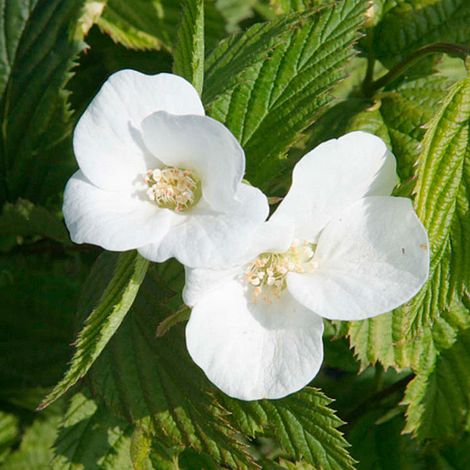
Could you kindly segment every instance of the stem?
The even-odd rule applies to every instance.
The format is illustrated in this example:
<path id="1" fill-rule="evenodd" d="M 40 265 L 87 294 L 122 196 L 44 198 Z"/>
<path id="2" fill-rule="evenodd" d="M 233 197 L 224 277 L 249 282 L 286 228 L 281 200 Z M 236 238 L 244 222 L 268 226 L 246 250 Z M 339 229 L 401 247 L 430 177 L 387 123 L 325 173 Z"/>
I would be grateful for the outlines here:
<path id="1" fill-rule="evenodd" d="M 379 404 L 380 402 L 394 393 L 398 392 L 402 392 L 408 384 L 415 376 L 411 374 L 401 379 L 387 387 L 379 391 L 372 396 L 368 398 L 361 403 L 355 408 L 346 415 L 345 420 L 346 422 L 350 423 L 357 418 L 372 408 L 372 406 Z"/>
<path id="2" fill-rule="evenodd" d="M 387 73 L 383 76 L 370 84 L 370 86 L 365 89 L 367 96 L 371 96 L 379 89 L 389 84 L 395 80 L 420 59 L 427 55 L 434 53 L 446 53 L 452 56 L 458 57 L 465 61 L 468 56 L 470 56 L 470 48 L 462 45 L 447 43 L 433 43 L 418 49 L 409 56 L 395 66 Z"/>

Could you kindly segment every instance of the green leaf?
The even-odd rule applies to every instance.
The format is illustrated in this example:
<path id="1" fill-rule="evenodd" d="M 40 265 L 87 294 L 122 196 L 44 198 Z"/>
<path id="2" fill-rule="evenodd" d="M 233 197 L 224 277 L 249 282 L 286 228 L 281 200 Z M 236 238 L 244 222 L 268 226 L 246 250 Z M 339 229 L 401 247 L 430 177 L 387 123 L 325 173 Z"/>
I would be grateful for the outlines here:
<path id="1" fill-rule="evenodd" d="M 247 157 L 247 177 L 252 183 L 265 189 L 274 182 L 275 177 L 289 165 L 284 158 L 287 151 L 301 136 L 301 132 L 313 122 L 320 111 L 330 100 L 329 91 L 343 76 L 342 69 L 352 55 L 352 46 L 358 35 L 358 31 L 363 22 L 364 3 L 356 0 L 346 0 L 327 9 L 323 9 L 307 16 L 299 16 L 305 22 L 282 25 L 282 19 L 263 26 L 252 27 L 243 35 L 226 42 L 222 50 L 217 49 L 209 59 L 206 80 L 206 105 L 210 96 L 224 92 L 215 101 L 209 104 L 209 112 L 213 117 L 227 125 L 243 146 Z M 269 49 L 264 49 L 264 56 L 260 53 L 258 40 L 256 44 L 256 62 L 250 61 L 251 45 L 247 50 L 246 45 L 259 35 L 263 27 Z M 281 43 L 272 43 L 271 35 L 275 24 L 280 30 Z M 242 72 L 235 85 L 226 76 L 228 69 L 233 75 Z M 215 87 L 217 92 L 213 91 L 215 77 L 225 83 Z"/>
<path id="2" fill-rule="evenodd" d="M 452 346 L 441 353 L 429 366 L 419 371 L 416 377 L 409 385 L 406 391 L 403 403 L 408 405 L 405 432 L 410 432 L 420 439 L 448 439 L 458 437 L 463 431 L 469 415 L 470 403 L 470 328 L 462 332 Z"/>
<path id="3" fill-rule="evenodd" d="M 445 42 L 470 44 L 470 3 L 466 0 L 399 0 L 393 8 L 389 9 L 377 27 L 374 36 L 374 50 L 377 58 L 388 67 L 396 64 L 418 48 L 433 42 Z"/>
<path id="4" fill-rule="evenodd" d="M 182 16 L 180 25 L 178 31 L 177 46 L 174 55 L 174 59 L 173 72 L 187 79 L 195 87 L 199 94 L 202 93 L 204 74 L 204 0 L 185 0 L 182 5 Z"/>
<path id="5" fill-rule="evenodd" d="M 236 31 L 240 22 L 252 17 L 254 15 L 253 8 L 261 1 L 257 0 L 216 0 L 216 7 L 220 12 L 227 24 L 227 29 L 230 33 Z"/>
<path id="6" fill-rule="evenodd" d="M 49 465 L 52 458 L 52 454 L 51 447 L 55 439 L 59 418 L 55 415 L 40 418 L 35 420 L 31 426 L 26 429 L 19 447 L 16 451 L 12 452 L 2 464 L 2 470 L 20 470 L 43 469 L 49 468 Z"/>
<path id="7" fill-rule="evenodd" d="M 79 393 L 70 400 L 68 409 L 60 426 L 58 435 L 54 445 L 54 458 L 52 462 L 52 467 L 57 470 L 86 469 L 99 468 L 103 470 L 127 469 L 133 468 L 130 454 L 132 426 L 125 421 L 107 412 L 105 408 L 97 406 L 94 401 Z"/>
<path id="8" fill-rule="evenodd" d="M 68 234 L 63 223 L 58 217 L 42 207 L 36 206 L 28 200 L 20 199 L 14 204 L 8 203 L 4 206 L 2 214 L 0 216 L 0 236 L 42 236 L 66 244 L 70 243 Z"/>
<path id="9" fill-rule="evenodd" d="M 86 320 L 83 328 L 79 334 L 75 343 L 76 349 L 69 368 L 64 377 L 44 400 L 38 408 L 43 409 L 69 390 L 78 380 L 84 376 L 101 353 L 122 322 L 132 305 L 147 271 L 149 262 L 143 258 L 135 251 L 121 253 L 113 269 L 113 275 L 103 292 L 97 304 L 93 309 L 89 308 L 90 313 Z M 90 275 L 88 282 L 99 286 L 103 274 L 99 268 L 95 268 Z M 85 300 L 90 304 L 90 299 Z"/>
<path id="10" fill-rule="evenodd" d="M 467 432 L 465 436 L 458 440 L 443 448 L 439 448 L 433 447 L 427 460 L 427 468 L 431 468 L 434 470 L 460 470 L 465 469 L 468 465 L 468 450 L 470 447 L 470 436 Z"/>
<path id="11" fill-rule="evenodd" d="M 2 463 L 8 455 L 10 453 L 12 445 L 14 444 L 19 434 L 18 420 L 16 416 L 12 414 L 8 414 L 0 411 L 0 463 Z"/>
<path id="12" fill-rule="evenodd" d="M 144 50 L 165 48 L 170 51 L 173 46 L 173 40 L 176 35 L 183 4 L 181 0 L 134 0 L 130 2 L 126 0 L 108 0 L 106 8 L 97 21 L 98 26 L 116 41 L 129 48 Z M 225 35 L 224 25 L 222 18 L 211 2 L 206 7 L 207 41 L 211 45 Z"/>
<path id="13" fill-rule="evenodd" d="M 203 99 L 206 106 L 210 106 L 211 102 L 219 95 L 234 87 L 239 79 L 241 74 L 252 66 L 267 59 L 274 48 L 282 43 L 291 32 L 301 26 L 303 16 L 297 15 L 287 15 L 279 19 L 269 22 L 256 24 L 243 33 L 235 34 L 221 41 L 217 46 L 208 56 L 205 62 L 205 85 Z"/>
<path id="14" fill-rule="evenodd" d="M 3 119 L 0 140 L 0 200 L 6 199 L 12 201 L 23 197 L 35 202 L 43 202 L 50 196 L 55 196 L 63 187 L 65 176 L 71 174 L 75 166 L 70 149 L 69 137 L 71 126 L 66 93 L 63 88 L 70 77 L 70 71 L 83 44 L 73 36 L 84 0 L 21 0 L 13 2 L 2 0 L 1 7 L 3 14 L 0 39 L 0 109 Z"/>
<path id="15" fill-rule="evenodd" d="M 140 426 L 144 426 L 153 432 L 157 441 L 166 448 L 190 446 L 198 452 L 204 453 L 220 464 L 243 469 L 254 463 L 245 450 L 245 446 L 227 420 L 226 413 L 215 398 L 216 391 L 208 382 L 201 370 L 192 362 L 185 348 L 182 325 L 175 326 L 164 336 L 157 339 L 154 334 L 156 325 L 179 306 L 181 301 L 175 292 L 180 292 L 182 268 L 172 271 L 174 265 L 151 266 L 133 305 L 121 326 L 91 369 L 88 375 L 93 393 L 111 409 Z M 96 271 L 102 279 L 108 276 L 112 255 L 105 254 L 100 258 Z M 85 298 L 94 297 L 94 282 L 88 282 L 84 294 Z M 177 284 L 173 291 L 173 282 Z"/>
<path id="16" fill-rule="evenodd" d="M 59 380 L 70 356 L 69 344 L 73 339 L 73 319 L 80 287 L 84 280 L 85 268 L 81 260 L 77 256 L 55 259 L 47 253 L 41 254 L 25 253 L 0 257 L 0 390 L 4 393 L 12 389 L 36 387 L 49 387 Z"/>
<path id="17" fill-rule="evenodd" d="M 359 461 L 358 470 L 425 470 L 421 462 L 421 456 L 415 443 L 407 436 L 401 434 L 404 424 L 403 414 L 398 415 L 384 423 L 377 423 L 385 412 L 381 409 L 369 409 L 355 422 L 348 436 L 352 446 L 351 451 L 352 455 Z"/>
<path id="18" fill-rule="evenodd" d="M 321 468 L 325 470 L 346 470 L 354 468 L 354 461 L 350 456 L 347 450 L 348 444 L 341 433 L 337 428 L 344 424 L 328 405 L 332 402 L 321 391 L 308 387 L 288 397 L 278 400 L 262 400 L 254 402 L 245 402 L 232 399 L 227 397 L 224 401 L 226 407 L 233 415 L 238 425 L 243 432 L 251 436 L 255 436 L 260 428 L 268 427 L 270 433 L 279 443 L 282 449 L 290 459 L 297 460 L 303 459 L 317 468 Z"/>

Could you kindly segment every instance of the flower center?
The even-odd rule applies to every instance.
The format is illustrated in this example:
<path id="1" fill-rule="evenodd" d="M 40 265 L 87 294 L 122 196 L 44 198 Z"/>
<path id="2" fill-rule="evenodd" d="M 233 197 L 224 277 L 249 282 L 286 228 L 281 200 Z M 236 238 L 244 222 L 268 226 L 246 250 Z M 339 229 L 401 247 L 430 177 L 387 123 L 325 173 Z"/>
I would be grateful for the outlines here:
<path id="1" fill-rule="evenodd" d="M 173 210 L 177 212 L 182 212 L 187 210 L 194 206 L 201 198 L 201 183 L 199 178 L 191 171 L 174 167 L 167 167 L 162 169 L 148 170 L 145 176 L 144 180 L 148 188 L 146 192 L 150 200 L 154 201 L 159 207 Z"/>
<path id="2" fill-rule="evenodd" d="M 299 273 L 310 272 L 315 268 L 313 258 L 315 248 L 314 244 L 304 241 L 297 241 L 296 239 L 287 252 L 283 253 L 263 253 L 250 263 L 245 274 L 246 281 L 252 290 L 254 303 L 260 296 L 266 303 L 271 303 L 273 298 L 278 300 L 282 292 L 286 287 L 287 283 L 286 280 L 288 272 L 295 272 Z"/>

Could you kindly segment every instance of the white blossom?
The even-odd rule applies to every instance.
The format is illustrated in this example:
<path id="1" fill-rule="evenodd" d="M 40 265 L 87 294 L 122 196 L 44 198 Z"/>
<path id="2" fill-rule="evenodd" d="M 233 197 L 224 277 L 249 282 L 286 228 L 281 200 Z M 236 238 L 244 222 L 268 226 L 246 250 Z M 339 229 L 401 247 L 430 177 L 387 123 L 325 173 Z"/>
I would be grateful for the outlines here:
<path id="1" fill-rule="evenodd" d="M 282 397 L 300 389 L 310 382 L 320 369 L 323 357 L 322 335 L 323 329 L 322 317 L 337 320 L 362 320 L 390 311 L 411 299 L 427 280 L 429 268 L 429 253 L 427 233 L 415 214 L 410 199 L 389 196 L 397 180 L 395 159 L 379 138 L 364 132 L 353 132 L 339 139 L 325 142 L 303 157 L 295 167 L 290 191 L 247 249 L 243 261 L 220 270 L 187 268 L 183 298 L 193 308 L 186 330 L 187 347 L 191 356 L 213 383 L 230 396 L 247 400 Z"/>
<path id="2" fill-rule="evenodd" d="M 265 220 L 268 210 L 266 197 L 257 189 L 241 183 L 245 167 L 244 152 L 233 135 L 220 123 L 206 116 L 200 99 L 195 89 L 183 78 L 170 74 L 146 75 L 130 70 L 123 70 L 112 75 L 103 86 L 77 124 L 73 139 L 74 150 L 80 170 L 73 175 L 66 187 L 63 208 L 66 224 L 75 243 L 91 243 L 112 251 L 136 249 L 149 260 L 161 262 L 173 256 L 188 266 L 196 267 L 221 266 L 232 261 L 255 228 Z"/>

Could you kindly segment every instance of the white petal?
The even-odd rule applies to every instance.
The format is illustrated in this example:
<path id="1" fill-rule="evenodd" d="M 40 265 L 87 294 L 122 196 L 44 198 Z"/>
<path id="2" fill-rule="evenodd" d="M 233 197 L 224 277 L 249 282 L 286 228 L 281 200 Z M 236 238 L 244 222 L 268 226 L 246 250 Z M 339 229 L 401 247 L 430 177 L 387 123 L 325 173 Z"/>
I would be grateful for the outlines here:
<path id="1" fill-rule="evenodd" d="M 415 213 L 410 200 L 400 197 L 366 197 L 350 207 L 339 217 L 329 223 L 320 236 L 314 260 L 319 265 L 312 274 L 304 274 L 290 273 L 287 279 L 289 292 L 301 303 L 323 317 L 340 320 L 358 320 L 372 317 L 394 309 L 411 299 L 419 290 L 427 279 L 429 270 L 429 251 L 427 233 Z"/>
<path id="2" fill-rule="evenodd" d="M 168 233 L 159 245 L 151 245 L 143 247 L 139 251 L 143 256 L 153 261 L 162 262 L 172 257 L 189 267 L 199 267 L 212 268 L 238 264 L 245 255 L 247 247 L 255 234 L 257 229 L 267 217 L 269 210 L 267 200 L 263 193 L 256 188 L 241 183 L 237 196 L 239 202 L 231 212 L 225 213 L 209 214 L 191 213 L 178 225 L 171 227 Z"/>
<path id="3" fill-rule="evenodd" d="M 111 190 L 119 190 L 131 184 L 139 173 L 143 173 L 149 168 L 155 167 L 156 160 L 148 151 L 143 143 L 141 132 L 141 121 L 155 111 L 166 111 L 175 114 L 197 114 L 204 115 L 204 110 L 200 99 L 196 91 L 189 82 L 178 76 L 169 74 L 147 75 L 131 70 L 122 70 L 110 76 L 84 113 L 75 128 L 73 141 L 75 154 L 80 168 L 89 180 L 99 187 Z"/>
<path id="4" fill-rule="evenodd" d="M 239 266 L 223 269 L 189 268 L 185 266 L 185 283 L 182 294 L 182 297 L 185 304 L 192 307 L 196 304 L 199 299 L 210 292 L 219 288 L 227 282 L 241 276 L 242 274 L 241 267 Z"/>
<path id="5" fill-rule="evenodd" d="M 269 399 L 281 398 L 302 388 L 314 378 L 320 368 L 323 357 L 322 335 L 323 327 L 321 318 L 301 306 L 286 291 L 279 301 L 269 304 L 262 301 L 254 304 L 247 300 L 243 288 L 239 283 L 232 281 L 211 292 L 199 300 L 193 309 L 185 331 L 188 350 L 192 358 L 204 371 L 209 379 L 227 395 L 244 400 Z"/>
<path id="6" fill-rule="evenodd" d="M 172 215 L 170 211 L 160 209 L 151 203 L 143 201 L 132 196 L 131 192 L 112 192 L 103 190 L 96 187 L 85 178 L 82 172 L 78 171 L 70 178 L 65 189 L 63 211 L 66 224 L 72 240 L 76 243 L 88 243 L 100 246 L 111 251 L 124 251 L 137 248 L 148 243 L 158 243 L 168 231 Z"/>
<path id="7" fill-rule="evenodd" d="M 235 138 L 227 128 L 220 123 L 208 117 L 202 116 L 176 116 L 163 112 L 153 114 L 145 119 L 142 126 L 145 144 L 154 155 L 166 165 L 195 171 L 201 177 L 203 196 L 213 209 L 223 211 L 234 204 L 234 197 L 244 173 L 245 165 L 245 159 L 243 150 Z"/>
<path id="8" fill-rule="evenodd" d="M 271 218 L 274 221 L 294 222 L 296 229 L 296 238 L 314 241 L 323 227 L 349 205 L 366 196 L 379 195 L 390 195 L 397 179 L 395 158 L 387 149 L 385 143 L 379 138 L 366 132 L 356 131 L 323 143 L 304 156 L 294 168 L 292 187 Z"/>

